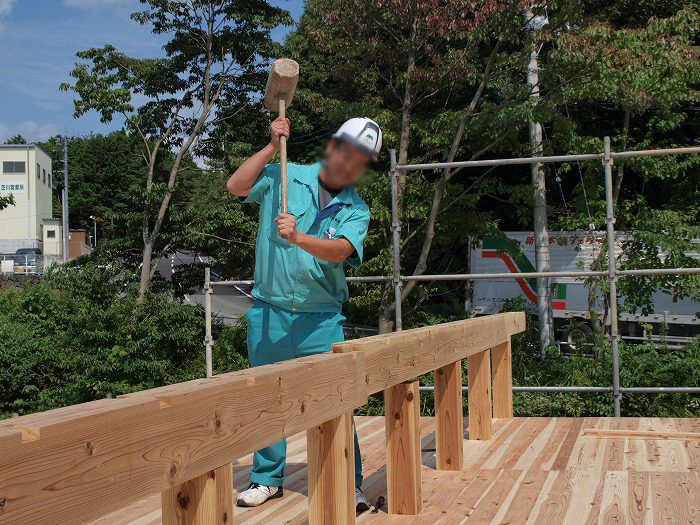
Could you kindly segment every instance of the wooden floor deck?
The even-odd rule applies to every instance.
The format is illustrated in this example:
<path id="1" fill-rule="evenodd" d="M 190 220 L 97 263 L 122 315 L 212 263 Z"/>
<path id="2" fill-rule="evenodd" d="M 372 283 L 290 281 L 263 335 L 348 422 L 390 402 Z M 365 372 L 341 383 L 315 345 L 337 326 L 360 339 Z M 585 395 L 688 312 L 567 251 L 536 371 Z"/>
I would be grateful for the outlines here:
<path id="1" fill-rule="evenodd" d="M 633 429 L 700 433 L 700 419 L 604 418 L 516 418 L 512 420 L 495 420 L 493 439 L 485 442 L 465 440 L 465 466 L 462 472 L 439 472 L 434 469 L 434 419 L 422 418 L 422 428 L 424 509 L 420 516 L 388 516 L 382 508 L 358 516 L 357 524 L 419 524 L 424 525 L 491 524 L 700 524 L 700 441 L 601 438 L 582 436 L 583 428 Z M 306 524 L 306 442 L 304 433 L 289 440 L 287 478 L 284 497 L 257 509 L 235 509 L 234 524 L 239 525 Z M 385 492 L 384 441 L 384 418 L 358 417 L 357 422 L 365 470 L 364 490 L 373 505 Z M 93 525 L 160 525 L 160 495 L 155 495 L 129 508 L 96 521 Z M 237 491 L 247 487 L 251 456 L 234 464 L 234 485 Z"/>

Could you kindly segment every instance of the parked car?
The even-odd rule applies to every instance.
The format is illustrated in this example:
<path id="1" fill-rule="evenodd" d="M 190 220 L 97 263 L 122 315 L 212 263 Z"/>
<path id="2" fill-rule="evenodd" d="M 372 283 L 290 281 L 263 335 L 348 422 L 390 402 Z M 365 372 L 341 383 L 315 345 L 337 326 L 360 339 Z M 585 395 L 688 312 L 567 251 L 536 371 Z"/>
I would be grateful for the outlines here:
<path id="1" fill-rule="evenodd" d="M 14 271 L 17 273 L 39 273 L 41 260 L 42 250 L 38 248 L 21 248 L 15 251 Z"/>

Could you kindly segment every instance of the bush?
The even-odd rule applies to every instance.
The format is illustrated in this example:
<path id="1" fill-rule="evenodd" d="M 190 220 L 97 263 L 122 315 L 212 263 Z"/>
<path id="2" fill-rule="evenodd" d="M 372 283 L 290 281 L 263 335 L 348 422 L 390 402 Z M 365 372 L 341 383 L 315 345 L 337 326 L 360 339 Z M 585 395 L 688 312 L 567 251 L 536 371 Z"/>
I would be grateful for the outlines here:
<path id="1" fill-rule="evenodd" d="M 0 417 L 7 417 L 13 412 L 24 414 L 103 398 L 108 394 L 117 395 L 205 376 L 204 337 L 204 311 L 202 307 L 183 304 L 166 295 L 148 293 L 141 302 L 107 269 L 88 264 L 82 268 L 68 266 L 50 273 L 43 282 L 0 293 Z M 246 358 L 239 352 L 245 340 L 245 328 L 228 326 L 215 346 L 217 372 L 229 371 L 247 366 Z"/>
<path id="2" fill-rule="evenodd" d="M 13 411 L 21 414 L 45 410 L 193 379 L 205 375 L 203 307 L 180 303 L 170 295 L 149 292 L 139 304 L 134 292 L 110 269 L 87 262 L 82 266 L 69 264 L 49 273 L 42 282 L 0 292 L 0 418 L 8 417 Z M 581 355 L 563 356 L 551 347 L 542 362 L 539 356 L 536 320 L 529 315 L 527 331 L 513 337 L 513 381 L 515 385 L 578 386 L 610 386 L 612 382 L 610 345 L 597 347 L 594 358 Z M 622 386 L 697 386 L 700 382 L 700 338 L 681 349 L 672 349 L 662 345 L 620 345 L 621 381 Z M 514 398 L 516 416 L 612 416 L 613 407 L 609 394 L 569 393 L 517 393 Z M 700 413 L 700 396 L 681 394 L 636 395 L 627 393 L 622 400 L 622 415 L 634 417 L 698 417 Z M 246 347 L 246 323 L 226 327 L 216 319 L 213 325 L 214 373 L 221 373 L 248 367 Z M 381 394 L 372 396 L 360 413 L 372 415 L 383 415 L 383 402 Z M 421 395 L 422 415 L 433 415 L 433 395 Z M 435 314 L 422 320 L 429 324 L 450 320 Z M 432 373 L 420 377 L 421 385 L 432 385 Z M 512 304 L 508 309 L 515 310 L 520 305 Z M 465 359 L 463 378 L 467 377 Z"/>
<path id="3" fill-rule="evenodd" d="M 562 355 L 553 347 L 548 350 L 544 361 L 540 360 L 537 348 L 538 335 L 535 328 L 536 319 L 528 317 L 528 330 L 523 334 L 519 334 L 513 338 L 513 384 L 527 386 L 597 386 L 610 387 L 612 383 L 612 369 L 611 348 L 607 343 L 594 349 L 595 358 L 578 355 L 568 356 Z M 682 349 L 672 349 L 660 344 L 632 345 L 623 342 L 619 344 L 621 385 L 625 387 L 658 386 L 688 387 L 700 385 L 700 338 L 696 338 Z M 610 394 L 578 393 L 516 393 L 514 397 L 514 408 L 516 415 L 558 417 L 613 416 L 613 404 Z M 698 417 L 700 396 L 687 394 L 624 394 L 621 403 L 621 414 L 628 417 Z"/>

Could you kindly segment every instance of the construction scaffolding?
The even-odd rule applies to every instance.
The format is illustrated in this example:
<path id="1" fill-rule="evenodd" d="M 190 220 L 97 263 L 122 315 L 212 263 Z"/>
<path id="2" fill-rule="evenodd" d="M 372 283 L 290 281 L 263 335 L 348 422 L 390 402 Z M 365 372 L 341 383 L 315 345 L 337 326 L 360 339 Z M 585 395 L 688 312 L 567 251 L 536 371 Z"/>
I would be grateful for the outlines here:
<path id="1" fill-rule="evenodd" d="M 610 149 L 610 137 L 604 137 L 604 151 L 600 153 L 483 160 L 401 165 L 397 164 L 395 150 L 390 151 L 391 166 L 390 171 L 392 199 L 392 224 L 393 276 L 374 276 L 348 277 L 346 282 L 355 283 L 391 282 L 394 289 L 395 301 L 395 331 L 402 330 L 401 288 L 405 281 L 463 281 L 489 279 L 551 278 L 562 277 L 608 277 L 610 337 L 612 359 L 612 387 L 563 387 L 559 386 L 513 387 L 514 392 L 548 392 L 611 393 L 615 417 L 619 417 L 621 397 L 624 392 L 645 394 L 658 393 L 700 393 L 700 387 L 622 387 L 620 383 L 617 283 L 620 278 L 639 276 L 700 274 L 700 268 L 643 269 L 635 270 L 618 270 L 614 247 L 615 223 L 613 196 L 612 169 L 615 159 L 672 155 L 700 154 L 700 147 L 614 152 Z M 438 170 L 442 169 L 544 164 L 581 161 L 600 161 L 604 168 L 606 203 L 606 229 L 608 260 L 608 269 L 604 271 L 550 272 L 534 272 L 482 274 L 401 275 L 400 254 L 400 226 L 397 203 L 399 177 L 402 172 Z M 205 342 L 207 377 L 212 375 L 211 295 L 215 286 L 254 285 L 254 280 L 212 281 L 207 268 L 204 286 L 206 318 L 206 331 Z M 421 387 L 421 391 L 429 391 L 433 387 Z"/>

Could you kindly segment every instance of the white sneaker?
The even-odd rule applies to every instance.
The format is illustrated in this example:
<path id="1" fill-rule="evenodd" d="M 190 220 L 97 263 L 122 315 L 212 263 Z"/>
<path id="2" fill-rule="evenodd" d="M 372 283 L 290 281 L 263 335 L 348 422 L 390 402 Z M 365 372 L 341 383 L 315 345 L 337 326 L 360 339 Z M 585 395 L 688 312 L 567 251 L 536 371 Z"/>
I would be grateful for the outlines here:
<path id="1" fill-rule="evenodd" d="M 364 512 L 370 509 L 370 503 L 360 488 L 356 487 L 355 493 L 356 497 L 356 512 Z"/>
<path id="2" fill-rule="evenodd" d="M 240 507 L 256 507 L 271 499 L 282 497 L 283 491 L 281 487 L 270 486 L 266 486 L 255 483 L 251 483 L 247 490 L 244 491 L 239 494 L 237 500 L 237 505 Z"/>

